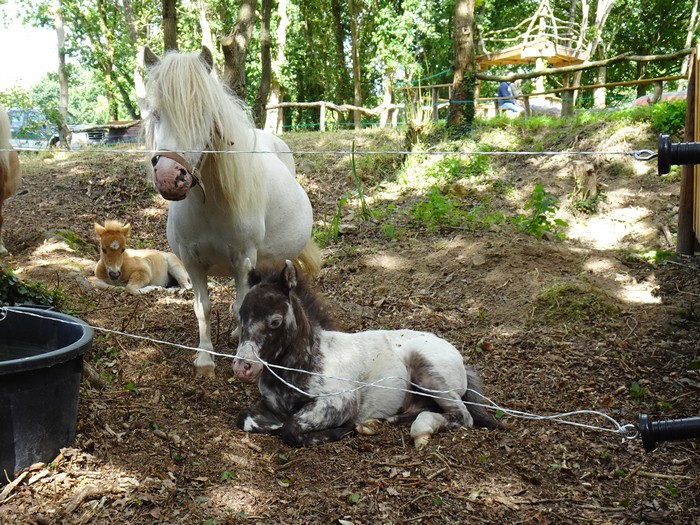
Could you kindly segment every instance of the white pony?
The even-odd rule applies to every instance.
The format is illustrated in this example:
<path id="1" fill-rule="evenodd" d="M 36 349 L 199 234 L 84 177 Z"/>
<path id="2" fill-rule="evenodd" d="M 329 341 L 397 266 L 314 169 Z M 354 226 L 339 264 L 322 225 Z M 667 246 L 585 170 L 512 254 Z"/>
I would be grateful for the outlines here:
<path id="1" fill-rule="evenodd" d="M 248 290 L 244 261 L 259 262 L 295 259 L 311 273 L 318 273 L 321 263 L 320 251 L 311 239 L 312 209 L 307 195 L 295 179 L 294 163 L 288 145 L 273 135 L 256 129 L 242 103 L 211 75 L 213 60 L 209 50 L 204 47 L 200 53 L 168 53 L 161 60 L 146 48 L 145 61 L 149 71 L 148 91 L 150 112 L 146 122 L 146 139 L 154 154 L 151 161 L 156 186 L 162 196 L 170 201 L 167 229 L 167 238 L 172 249 L 184 264 L 191 279 L 194 293 L 194 309 L 199 325 L 199 351 L 195 360 L 195 374 L 201 377 L 213 377 L 215 364 L 211 355 L 210 304 L 207 286 L 207 275 L 234 277 L 236 285 L 236 300 L 232 308 L 236 315 Z"/>

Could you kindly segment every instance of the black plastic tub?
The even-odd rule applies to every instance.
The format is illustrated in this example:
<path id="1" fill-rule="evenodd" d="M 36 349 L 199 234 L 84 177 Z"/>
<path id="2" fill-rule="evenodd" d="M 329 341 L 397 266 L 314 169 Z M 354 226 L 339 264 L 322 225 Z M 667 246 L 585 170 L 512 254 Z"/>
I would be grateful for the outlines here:
<path id="1" fill-rule="evenodd" d="M 15 478 L 17 472 L 37 462 L 51 462 L 62 448 L 70 446 L 75 439 L 80 382 L 83 365 L 83 354 L 92 345 L 93 329 L 81 320 L 66 314 L 31 306 L 0 307 L 0 486 Z"/>

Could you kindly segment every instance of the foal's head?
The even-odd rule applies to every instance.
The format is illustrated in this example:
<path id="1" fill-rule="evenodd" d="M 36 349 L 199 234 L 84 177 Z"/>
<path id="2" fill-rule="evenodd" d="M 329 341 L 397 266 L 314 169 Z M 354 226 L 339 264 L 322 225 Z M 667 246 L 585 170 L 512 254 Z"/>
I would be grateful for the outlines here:
<path id="1" fill-rule="evenodd" d="M 114 220 L 107 220 L 103 226 L 97 223 L 94 224 L 94 229 L 99 241 L 100 255 L 101 260 L 104 264 L 110 278 L 115 281 L 119 279 L 121 275 L 124 253 L 126 249 L 126 242 L 131 226 Z"/>
<path id="2" fill-rule="evenodd" d="M 313 345 L 313 331 L 319 329 L 333 329 L 333 322 L 321 297 L 311 289 L 306 278 L 294 265 L 289 259 L 280 273 L 279 266 L 251 269 L 248 276 L 250 289 L 246 295 L 239 311 L 241 334 L 236 357 L 233 364 L 234 372 L 239 379 L 245 382 L 256 382 L 263 370 L 263 366 L 258 358 L 271 363 L 279 364 L 295 362 L 298 367 L 298 360 L 307 357 Z"/>

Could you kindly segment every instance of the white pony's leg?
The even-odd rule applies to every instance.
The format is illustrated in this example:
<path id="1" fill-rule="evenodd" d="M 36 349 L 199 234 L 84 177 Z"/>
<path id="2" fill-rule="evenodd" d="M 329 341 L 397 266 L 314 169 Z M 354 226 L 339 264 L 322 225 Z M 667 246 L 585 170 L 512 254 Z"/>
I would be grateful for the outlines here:
<path id="1" fill-rule="evenodd" d="M 235 318 L 237 325 L 232 331 L 231 336 L 232 340 L 240 337 L 240 324 L 238 315 L 244 298 L 249 290 L 248 281 L 248 275 L 251 269 L 255 268 L 255 256 L 251 257 L 247 257 L 243 263 L 237 266 L 237 269 L 235 277 L 236 297 L 235 301 L 231 307 L 231 316 Z"/>
<path id="2" fill-rule="evenodd" d="M 194 293 L 194 311 L 197 318 L 200 338 L 198 347 L 202 350 L 198 351 L 194 362 L 195 368 L 195 377 L 210 378 L 214 378 L 215 363 L 213 357 L 208 351 L 214 351 L 211 339 L 210 320 L 211 305 L 208 293 L 207 282 L 207 276 L 198 271 L 189 273 Z"/>

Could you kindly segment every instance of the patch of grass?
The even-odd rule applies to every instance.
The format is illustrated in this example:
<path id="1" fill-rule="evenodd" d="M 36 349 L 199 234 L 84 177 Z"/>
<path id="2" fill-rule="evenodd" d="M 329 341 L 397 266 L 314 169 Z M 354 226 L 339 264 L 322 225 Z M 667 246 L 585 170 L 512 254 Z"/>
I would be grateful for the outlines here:
<path id="1" fill-rule="evenodd" d="M 586 324 L 594 325 L 607 322 L 613 316 L 619 313 L 619 308 L 612 304 L 600 293 L 591 288 L 585 287 L 569 282 L 559 282 L 543 288 L 537 296 L 533 304 L 534 308 L 532 319 L 533 325 L 541 321 L 549 323 Z"/>

